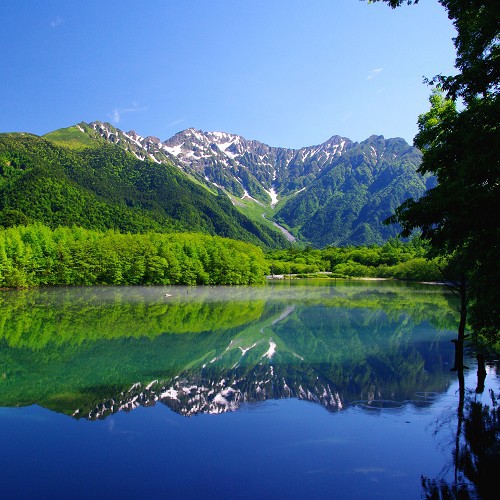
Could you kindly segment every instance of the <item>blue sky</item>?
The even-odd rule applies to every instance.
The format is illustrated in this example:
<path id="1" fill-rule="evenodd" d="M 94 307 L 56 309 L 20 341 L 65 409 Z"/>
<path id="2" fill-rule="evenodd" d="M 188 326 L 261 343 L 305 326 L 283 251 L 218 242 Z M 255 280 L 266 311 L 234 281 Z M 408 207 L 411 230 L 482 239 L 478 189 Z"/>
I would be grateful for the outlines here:
<path id="1" fill-rule="evenodd" d="M 6 0 L 2 6 L 0 40 L 3 57 L 3 75 L 0 81 L 0 131 L 28 131 L 39 135 L 83 121 L 105 120 L 126 131 L 133 129 L 143 136 L 154 135 L 163 140 L 186 128 L 234 133 L 275 146 L 296 147 L 318 144 L 336 134 L 360 141 L 373 134 L 405 138 L 410 143 L 416 132 L 417 114 L 427 111 L 429 90 L 422 82 L 424 76 L 454 73 L 453 28 L 438 0 L 422 0 L 419 5 L 392 10 L 384 4 L 371 4 L 357 0 L 245 0 L 67 1 Z"/>

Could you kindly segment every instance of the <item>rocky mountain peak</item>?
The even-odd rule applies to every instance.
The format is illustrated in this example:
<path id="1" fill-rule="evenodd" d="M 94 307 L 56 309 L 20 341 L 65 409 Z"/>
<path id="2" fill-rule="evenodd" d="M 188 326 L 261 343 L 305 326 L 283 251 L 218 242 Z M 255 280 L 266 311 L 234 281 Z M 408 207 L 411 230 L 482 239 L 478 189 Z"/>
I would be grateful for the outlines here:
<path id="1" fill-rule="evenodd" d="M 94 122 L 89 126 L 103 138 L 127 150 L 140 159 L 147 159 L 160 163 L 173 163 L 200 182 L 212 188 L 222 189 L 232 198 L 233 203 L 243 205 L 250 199 L 273 210 L 281 199 L 287 198 L 287 203 L 273 216 L 276 222 L 290 228 L 294 228 L 315 245 L 354 243 L 381 243 L 397 233 L 397 229 L 383 226 L 382 221 L 391 214 L 398 205 L 410 197 L 419 198 L 426 190 L 426 179 L 422 180 L 416 172 L 421 160 L 420 152 L 400 138 L 386 139 L 380 135 L 373 135 L 359 143 L 335 134 L 321 144 L 294 149 L 270 146 L 257 140 L 248 140 L 241 136 L 225 132 L 206 132 L 193 128 L 187 129 L 162 142 L 156 137 L 143 137 L 132 130 L 126 134 L 108 123 Z"/>

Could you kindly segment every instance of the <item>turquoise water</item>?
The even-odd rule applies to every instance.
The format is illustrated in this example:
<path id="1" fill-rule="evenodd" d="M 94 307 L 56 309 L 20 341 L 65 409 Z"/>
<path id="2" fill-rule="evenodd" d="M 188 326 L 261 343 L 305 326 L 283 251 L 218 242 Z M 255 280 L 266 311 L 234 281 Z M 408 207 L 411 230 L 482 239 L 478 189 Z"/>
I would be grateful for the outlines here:
<path id="1" fill-rule="evenodd" d="M 455 373 L 450 371 L 453 361 L 453 339 L 457 326 L 454 299 L 438 286 L 394 284 L 390 282 L 295 281 L 270 284 L 264 287 L 230 287 L 66 288 L 1 293 L 0 298 L 0 481 L 5 497 L 86 497 L 99 494 L 124 497 L 235 498 L 422 498 L 422 478 L 473 486 L 453 465 L 457 432 L 464 440 L 463 423 L 471 404 L 490 404 L 488 388 L 499 389 L 495 363 L 489 362 L 484 394 L 476 394 L 475 360 L 470 359 L 462 393 Z"/>

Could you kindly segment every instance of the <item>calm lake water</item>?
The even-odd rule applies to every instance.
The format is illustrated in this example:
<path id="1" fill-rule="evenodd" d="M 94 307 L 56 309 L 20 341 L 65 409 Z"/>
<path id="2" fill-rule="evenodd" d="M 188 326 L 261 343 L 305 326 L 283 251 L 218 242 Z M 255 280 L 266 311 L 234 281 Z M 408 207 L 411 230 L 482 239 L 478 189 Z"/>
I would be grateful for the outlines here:
<path id="1" fill-rule="evenodd" d="M 439 286 L 409 285 L 386 282 L 294 281 L 270 283 L 262 287 L 183 287 L 77 288 L 0 292 L 0 485 L 3 498 L 173 497 L 180 498 L 419 498 L 454 481 L 474 489 L 464 472 L 454 467 L 454 457 L 470 449 L 466 425 L 474 409 L 492 406 L 490 388 L 499 393 L 498 362 L 487 362 L 486 389 L 477 394 L 476 361 L 469 358 L 463 391 L 452 368 L 454 351 L 452 342 L 458 325 L 455 299 Z"/>

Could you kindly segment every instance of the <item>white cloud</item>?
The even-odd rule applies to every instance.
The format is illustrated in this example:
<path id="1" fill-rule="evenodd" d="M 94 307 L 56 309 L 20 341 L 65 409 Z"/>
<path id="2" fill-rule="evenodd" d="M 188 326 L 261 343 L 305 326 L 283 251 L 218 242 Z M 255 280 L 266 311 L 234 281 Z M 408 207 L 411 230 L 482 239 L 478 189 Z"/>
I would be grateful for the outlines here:
<path id="1" fill-rule="evenodd" d="M 122 117 L 122 115 L 129 113 L 138 112 L 147 110 L 147 108 L 145 107 L 139 107 L 134 101 L 133 106 L 134 107 L 124 108 L 115 108 L 112 112 L 112 113 L 107 115 L 116 123 L 119 123 Z"/>
<path id="2" fill-rule="evenodd" d="M 372 69 L 367 77 L 368 80 L 370 80 L 374 78 L 383 71 L 383 68 L 379 67 L 380 68 L 376 68 Z"/>
<path id="3" fill-rule="evenodd" d="M 379 94 L 383 93 L 386 89 L 386 87 L 383 87 L 376 91 L 377 94 Z"/>
<path id="4" fill-rule="evenodd" d="M 50 22 L 50 26 L 53 28 L 55 28 L 59 26 L 64 23 L 64 20 L 59 16 L 58 15 L 55 19 Z"/>

